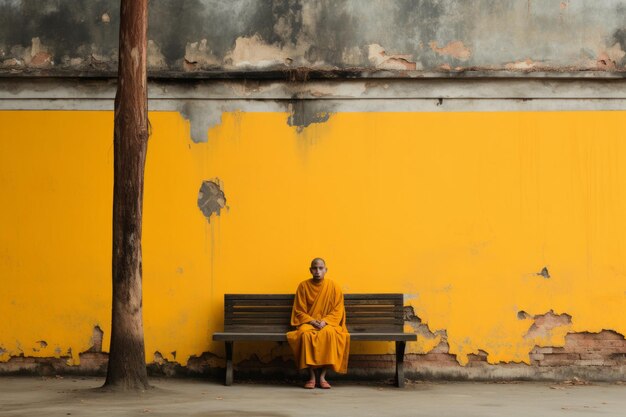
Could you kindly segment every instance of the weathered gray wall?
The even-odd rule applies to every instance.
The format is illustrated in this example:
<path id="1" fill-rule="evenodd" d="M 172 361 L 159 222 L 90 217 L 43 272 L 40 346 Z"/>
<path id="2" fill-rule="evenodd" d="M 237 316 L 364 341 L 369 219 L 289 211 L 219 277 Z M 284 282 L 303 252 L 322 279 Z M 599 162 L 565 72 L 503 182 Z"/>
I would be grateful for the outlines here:
<path id="1" fill-rule="evenodd" d="M 254 0 L 152 0 L 150 9 L 149 58 L 152 75 L 157 77 L 240 76 L 269 76 L 287 73 L 287 77 L 364 76 L 406 76 L 463 74 L 469 72 L 480 74 L 539 71 L 544 72 L 606 72 L 620 77 L 626 69 L 626 0 Z M 0 75 L 71 75 L 109 76 L 116 70 L 119 0 L 0 0 Z"/>

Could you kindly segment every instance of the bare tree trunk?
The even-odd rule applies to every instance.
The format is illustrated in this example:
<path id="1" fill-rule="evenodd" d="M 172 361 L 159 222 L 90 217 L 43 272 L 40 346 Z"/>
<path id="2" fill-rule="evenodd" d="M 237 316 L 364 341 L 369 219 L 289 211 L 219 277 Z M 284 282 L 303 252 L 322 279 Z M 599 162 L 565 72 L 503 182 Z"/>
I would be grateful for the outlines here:
<path id="1" fill-rule="evenodd" d="M 148 135 L 146 54 L 147 36 L 147 0 L 121 0 L 118 81 L 115 102 L 114 141 L 114 178 L 112 280 L 113 285 L 111 342 L 107 374 L 104 386 L 128 390 L 149 389 L 146 367 L 142 315 L 142 253 L 141 248 L 144 175 Z"/>

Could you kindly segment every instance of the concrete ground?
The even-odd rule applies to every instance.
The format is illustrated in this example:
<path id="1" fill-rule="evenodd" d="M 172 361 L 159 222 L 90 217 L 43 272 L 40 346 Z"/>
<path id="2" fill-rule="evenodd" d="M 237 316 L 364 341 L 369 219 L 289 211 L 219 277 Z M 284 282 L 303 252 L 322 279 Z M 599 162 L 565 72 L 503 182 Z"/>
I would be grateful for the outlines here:
<path id="1" fill-rule="evenodd" d="M 151 379 L 154 389 L 138 394 L 105 393 L 93 390 L 104 382 L 102 378 L 74 378 L 0 377 L 0 416 L 138 416 L 257 417 L 316 416 L 448 416 L 479 417 L 498 416 L 520 417 L 535 416 L 541 417 L 560 416 L 626 416 L 626 385 L 614 384 L 579 385 L 540 383 L 476 383 L 472 382 L 440 383 L 428 382 L 410 383 L 403 389 L 376 383 L 338 383 L 330 390 L 307 390 L 285 383 L 236 383 L 230 387 L 207 381 L 174 379 Z"/>

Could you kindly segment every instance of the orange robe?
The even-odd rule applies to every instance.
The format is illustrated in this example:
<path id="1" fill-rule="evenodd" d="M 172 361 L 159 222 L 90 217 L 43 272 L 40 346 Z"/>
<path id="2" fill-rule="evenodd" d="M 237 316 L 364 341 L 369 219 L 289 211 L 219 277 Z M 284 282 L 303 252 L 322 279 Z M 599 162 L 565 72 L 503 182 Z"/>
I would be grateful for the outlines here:
<path id="1" fill-rule="evenodd" d="M 298 329 L 287 333 L 287 339 L 294 353 L 298 368 L 302 369 L 307 367 L 330 366 L 335 372 L 346 373 L 349 353 L 350 337 L 345 324 L 344 296 L 339 285 L 326 278 L 319 282 L 312 279 L 301 282 L 296 292 L 292 311 L 291 324 Z M 307 323 L 313 320 L 324 320 L 328 325 L 320 330 Z"/>

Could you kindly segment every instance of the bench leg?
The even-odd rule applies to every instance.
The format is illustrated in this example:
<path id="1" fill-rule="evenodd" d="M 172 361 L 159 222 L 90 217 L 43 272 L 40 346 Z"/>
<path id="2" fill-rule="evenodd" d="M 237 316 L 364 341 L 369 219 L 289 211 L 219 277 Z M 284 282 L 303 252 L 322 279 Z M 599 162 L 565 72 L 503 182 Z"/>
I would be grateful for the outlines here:
<path id="1" fill-rule="evenodd" d="M 404 357 L 406 342 L 404 341 L 396 341 L 396 366 L 395 381 L 395 385 L 400 388 L 404 388 L 404 370 L 403 366 L 404 362 Z"/>
<path id="2" fill-rule="evenodd" d="M 233 346 L 234 342 L 230 341 L 225 341 L 226 355 L 226 366 L 225 385 L 228 386 L 232 385 L 233 379 Z"/>

